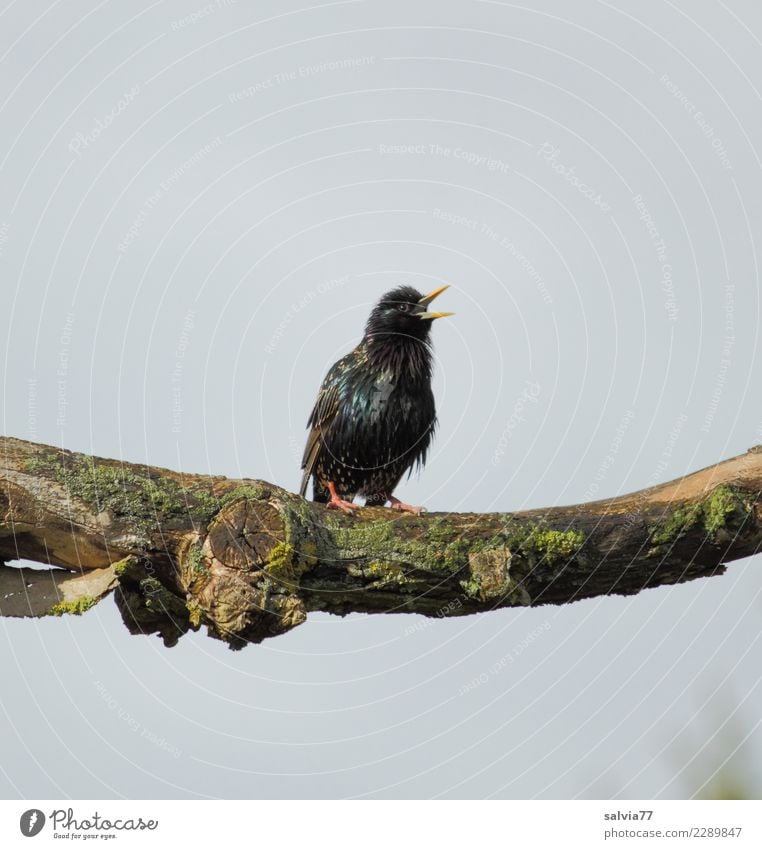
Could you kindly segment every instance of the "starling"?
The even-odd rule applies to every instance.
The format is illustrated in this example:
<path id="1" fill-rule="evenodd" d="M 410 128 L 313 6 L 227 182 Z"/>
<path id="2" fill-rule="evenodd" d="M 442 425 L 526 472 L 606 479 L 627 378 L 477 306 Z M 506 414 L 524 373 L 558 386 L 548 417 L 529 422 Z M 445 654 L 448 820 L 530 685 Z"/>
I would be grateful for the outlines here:
<path id="1" fill-rule="evenodd" d="M 309 434 L 302 461 L 303 476 L 300 493 L 305 496 L 310 476 L 313 480 L 313 500 L 352 514 L 352 499 L 358 494 L 364 496 L 366 506 L 384 506 L 388 500 L 393 509 L 419 514 L 422 508 L 403 504 L 393 493 L 404 473 L 424 464 L 436 422 L 435 402 L 431 386 L 432 369 L 431 320 L 447 316 L 453 313 L 428 311 L 429 304 L 449 286 L 444 285 L 424 296 L 410 286 L 401 286 L 385 294 L 371 312 L 361 342 L 348 354 L 336 362 L 327 373 L 308 421 Z"/>

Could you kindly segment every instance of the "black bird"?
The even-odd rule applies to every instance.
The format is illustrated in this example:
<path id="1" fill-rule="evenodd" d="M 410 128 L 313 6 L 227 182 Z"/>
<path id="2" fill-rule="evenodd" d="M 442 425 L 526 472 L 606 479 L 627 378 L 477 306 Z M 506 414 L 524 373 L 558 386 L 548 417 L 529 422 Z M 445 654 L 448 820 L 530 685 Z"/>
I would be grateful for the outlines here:
<path id="1" fill-rule="evenodd" d="M 385 294 L 371 312 L 361 342 L 348 354 L 334 364 L 324 379 L 308 422 L 310 430 L 302 461 L 303 476 L 300 493 L 305 496 L 309 479 L 313 477 L 313 499 L 352 514 L 352 500 L 357 494 L 365 496 L 367 506 L 382 506 L 389 500 L 393 509 L 419 513 L 422 508 L 404 504 L 392 494 L 405 472 L 424 463 L 436 423 L 435 403 L 431 386 L 432 369 L 431 320 L 447 316 L 453 313 L 428 311 L 429 304 L 449 286 L 444 285 L 424 296 L 410 286 L 401 286 Z"/>

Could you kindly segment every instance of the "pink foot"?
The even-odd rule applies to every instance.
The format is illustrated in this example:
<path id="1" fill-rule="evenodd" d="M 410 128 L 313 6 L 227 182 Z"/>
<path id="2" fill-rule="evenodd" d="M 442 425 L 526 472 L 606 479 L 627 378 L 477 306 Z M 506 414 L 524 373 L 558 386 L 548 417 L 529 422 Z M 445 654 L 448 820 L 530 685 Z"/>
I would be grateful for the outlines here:
<path id="1" fill-rule="evenodd" d="M 421 506 L 413 506 L 402 502 L 394 496 L 389 496 L 389 500 L 391 503 L 391 509 L 403 512 L 408 512 L 417 516 L 426 511 L 425 508 Z"/>
<path id="2" fill-rule="evenodd" d="M 333 483 L 329 482 L 327 485 L 331 497 L 326 506 L 330 509 L 338 509 L 349 515 L 354 515 L 354 510 L 355 506 L 353 502 L 347 501 L 341 498 L 338 494 Z"/>

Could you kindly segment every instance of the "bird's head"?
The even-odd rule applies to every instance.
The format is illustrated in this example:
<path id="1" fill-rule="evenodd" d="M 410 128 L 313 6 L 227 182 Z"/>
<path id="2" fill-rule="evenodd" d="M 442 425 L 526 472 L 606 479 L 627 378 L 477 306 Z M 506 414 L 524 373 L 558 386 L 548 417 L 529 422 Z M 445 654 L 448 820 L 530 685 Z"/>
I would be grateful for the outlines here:
<path id="1" fill-rule="evenodd" d="M 435 319 L 453 315 L 451 312 L 435 312 L 428 309 L 434 299 L 450 286 L 443 285 L 424 296 L 413 287 L 403 285 L 392 290 L 383 295 L 370 314 L 365 331 L 365 338 L 379 338 L 390 335 L 398 335 L 423 341 L 428 341 L 432 323 Z"/>

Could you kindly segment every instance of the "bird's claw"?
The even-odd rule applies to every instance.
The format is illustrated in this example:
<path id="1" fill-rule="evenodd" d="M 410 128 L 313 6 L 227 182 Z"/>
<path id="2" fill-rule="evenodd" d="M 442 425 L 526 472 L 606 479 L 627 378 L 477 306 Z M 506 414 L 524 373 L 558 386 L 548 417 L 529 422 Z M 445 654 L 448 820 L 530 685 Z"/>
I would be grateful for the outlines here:
<path id="1" fill-rule="evenodd" d="M 328 509 L 338 509 L 348 515 L 354 515 L 354 510 L 355 506 L 353 502 L 342 499 L 333 482 L 328 482 L 327 487 L 329 492 L 330 498 L 327 504 Z"/>
<path id="2" fill-rule="evenodd" d="M 330 509 L 338 509 L 348 515 L 354 515 L 355 504 L 342 499 L 336 499 L 328 502 L 326 506 Z"/>
<path id="3" fill-rule="evenodd" d="M 404 503 L 396 499 L 391 499 L 391 509 L 403 512 L 408 512 L 414 515 L 419 516 L 426 511 L 426 508 L 422 506 L 415 506 Z"/>

